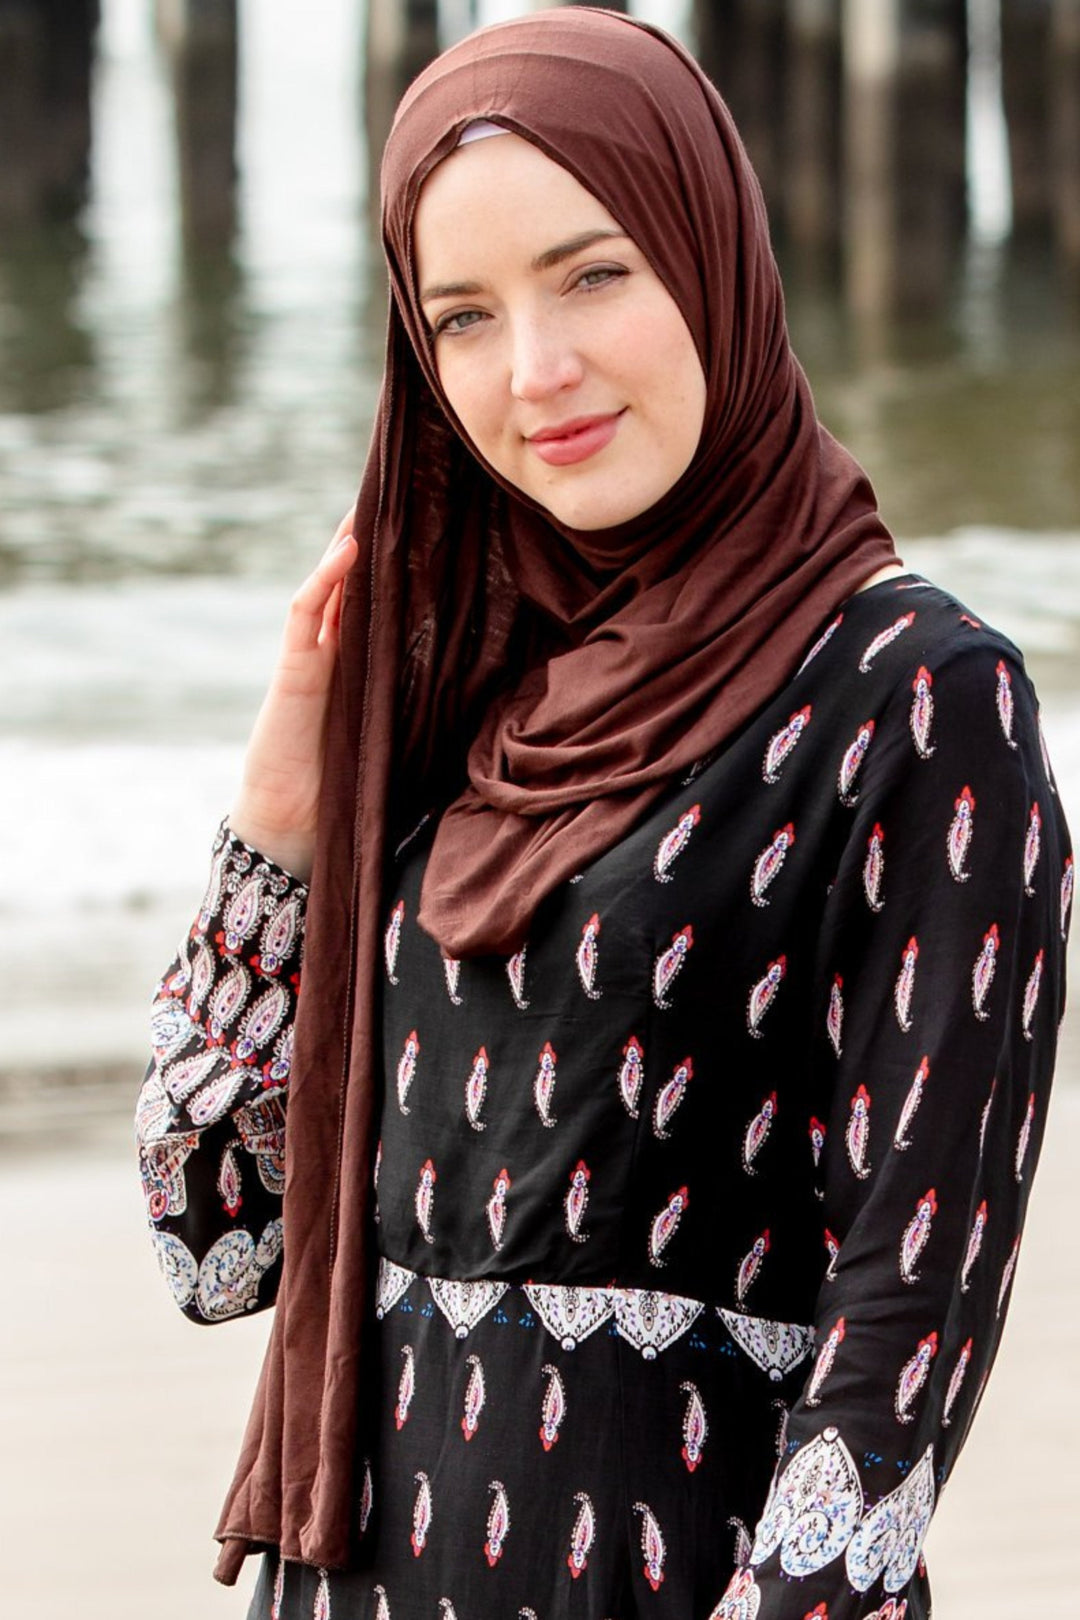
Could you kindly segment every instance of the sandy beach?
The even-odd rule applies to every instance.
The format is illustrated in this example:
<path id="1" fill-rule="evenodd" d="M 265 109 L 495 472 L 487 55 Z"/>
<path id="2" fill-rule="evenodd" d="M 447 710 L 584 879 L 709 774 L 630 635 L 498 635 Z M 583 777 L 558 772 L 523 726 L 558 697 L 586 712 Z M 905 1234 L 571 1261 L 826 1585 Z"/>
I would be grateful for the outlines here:
<path id="1" fill-rule="evenodd" d="M 266 1317 L 205 1329 L 183 1320 L 166 1292 L 148 1243 L 128 1127 L 113 1106 L 45 1146 L 31 1134 L 0 1160 L 0 1223 L 7 1235 L 8 1303 L 0 1346 L 0 1414 L 4 1438 L 0 1477 L 0 1517 L 5 1531 L 5 1612 L 49 1620 L 135 1620 L 243 1616 L 254 1570 L 231 1592 L 211 1580 L 213 1522 L 229 1476 L 269 1323 Z M 1009 1620 L 1036 1613 L 1040 1620 L 1071 1620 L 1077 1611 L 1072 1556 L 1079 1494 L 1069 1461 L 1080 1448 L 1080 1411 L 1072 1389 L 1080 1362 L 1080 1253 L 1070 1241 L 1080 1143 L 1080 1019 L 1067 1031 L 1051 1120 L 1017 1275 L 1009 1328 L 975 1429 L 944 1497 L 927 1546 L 938 1620 Z"/>

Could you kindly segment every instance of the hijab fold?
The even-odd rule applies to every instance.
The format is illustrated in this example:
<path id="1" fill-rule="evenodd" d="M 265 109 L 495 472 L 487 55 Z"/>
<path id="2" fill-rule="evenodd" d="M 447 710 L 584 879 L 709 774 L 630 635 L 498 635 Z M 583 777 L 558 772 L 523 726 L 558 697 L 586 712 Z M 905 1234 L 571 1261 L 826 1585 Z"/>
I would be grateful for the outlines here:
<path id="1" fill-rule="evenodd" d="M 230 1582 L 253 1545 L 278 1545 L 286 1557 L 322 1567 L 347 1567 L 352 1546 L 356 1421 L 365 1370 L 364 1330 L 372 1291 L 371 1180 L 378 1105 L 381 923 L 388 850 L 395 832 L 432 805 L 442 805 L 417 919 L 451 957 L 518 950 L 545 895 L 625 835 L 681 775 L 740 729 L 793 672 L 817 627 L 894 553 L 864 473 L 817 421 L 808 385 L 791 352 L 760 191 L 724 103 L 687 53 L 666 35 L 620 14 L 569 7 L 486 29 L 442 55 L 404 97 L 383 160 L 383 221 L 392 292 L 384 383 L 354 526 L 360 554 L 346 584 L 289 1101 L 282 1280 L 273 1331 L 235 1478 L 219 1523 L 219 1578 Z M 472 454 L 440 386 L 419 306 L 412 224 L 423 181 L 475 120 L 491 121 L 531 141 L 593 193 L 641 248 L 683 313 L 706 375 L 707 403 L 702 439 L 688 471 L 654 508 L 618 528 L 581 534 L 559 524 Z"/>

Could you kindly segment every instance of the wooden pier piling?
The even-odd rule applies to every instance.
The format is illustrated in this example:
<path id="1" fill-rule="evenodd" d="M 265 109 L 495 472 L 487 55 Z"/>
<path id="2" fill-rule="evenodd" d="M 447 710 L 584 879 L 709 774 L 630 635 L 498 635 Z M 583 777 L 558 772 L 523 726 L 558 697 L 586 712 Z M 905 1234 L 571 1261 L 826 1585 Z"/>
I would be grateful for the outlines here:
<path id="1" fill-rule="evenodd" d="M 90 170 L 92 68 L 100 0 L 0 0 L 0 226 L 24 225 L 75 216 L 85 200 Z"/>
<path id="2" fill-rule="evenodd" d="M 1051 23 L 1050 106 L 1050 161 L 1055 237 L 1064 263 L 1074 275 L 1080 277 L 1080 0 L 1053 0 Z"/>
<path id="3" fill-rule="evenodd" d="M 232 240 L 236 225 L 236 145 L 238 46 L 237 0 L 157 0 L 156 18 L 159 36 L 168 56 L 173 89 L 182 229 L 185 243 L 193 247 L 220 247 Z"/>

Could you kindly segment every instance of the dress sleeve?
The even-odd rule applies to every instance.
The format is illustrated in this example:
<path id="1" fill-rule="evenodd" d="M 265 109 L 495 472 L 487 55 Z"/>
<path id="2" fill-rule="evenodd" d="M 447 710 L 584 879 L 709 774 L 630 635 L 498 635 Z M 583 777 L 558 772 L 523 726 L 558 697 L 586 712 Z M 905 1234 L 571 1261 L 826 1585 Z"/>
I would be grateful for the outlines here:
<path id="1" fill-rule="evenodd" d="M 1034 697 L 1018 657 L 1004 644 L 973 634 L 971 645 L 905 683 L 881 716 L 822 928 L 814 1051 L 822 1093 L 833 1098 L 819 1129 L 822 1242 L 829 1261 L 817 1298 L 812 1369 L 790 1415 L 785 1444 L 749 1555 L 714 1613 L 715 1620 L 912 1620 L 929 1615 L 929 1590 L 921 1549 L 934 1508 L 971 1422 L 998 1346 L 1046 1112 L 1064 990 L 1064 947 L 1073 871 L 1066 830 L 1043 746 Z"/>
<path id="2" fill-rule="evenodd" d="M 178 1306 L 196 1322 L 214 1322 L 272 1304 L 280 1271 L 285 1112 L 304 932 L 307 887 L 235 837 L 224 823 L 215 840 L 209 886 L 194 922 L 155 993 L 151 1017 L 153 1055 L 138 1100 L 135 1123 L 142 1182 L 156 1255 Z"/>

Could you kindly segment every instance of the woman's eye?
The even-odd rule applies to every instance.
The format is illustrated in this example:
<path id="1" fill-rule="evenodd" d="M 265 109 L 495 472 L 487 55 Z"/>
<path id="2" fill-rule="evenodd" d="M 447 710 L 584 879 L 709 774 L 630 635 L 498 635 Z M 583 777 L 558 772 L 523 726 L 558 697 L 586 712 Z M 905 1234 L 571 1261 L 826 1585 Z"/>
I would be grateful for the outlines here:
<path id="1" fill-rule="evenodd" d="M 432 330 L 432 337 L 437 338 L 443 335 L 457 335 L 469 329 L 483 319 L 483 312 L 475 310 L 449 312 L 437 320 Z"/>
<path id="2" fill-rule="evenodd" d="M 613 266 L 601 266 L 589 268 L 581 273 L 574 285 L 588 291 L 624 277 L 628 272 L 621 267 Z"/>

